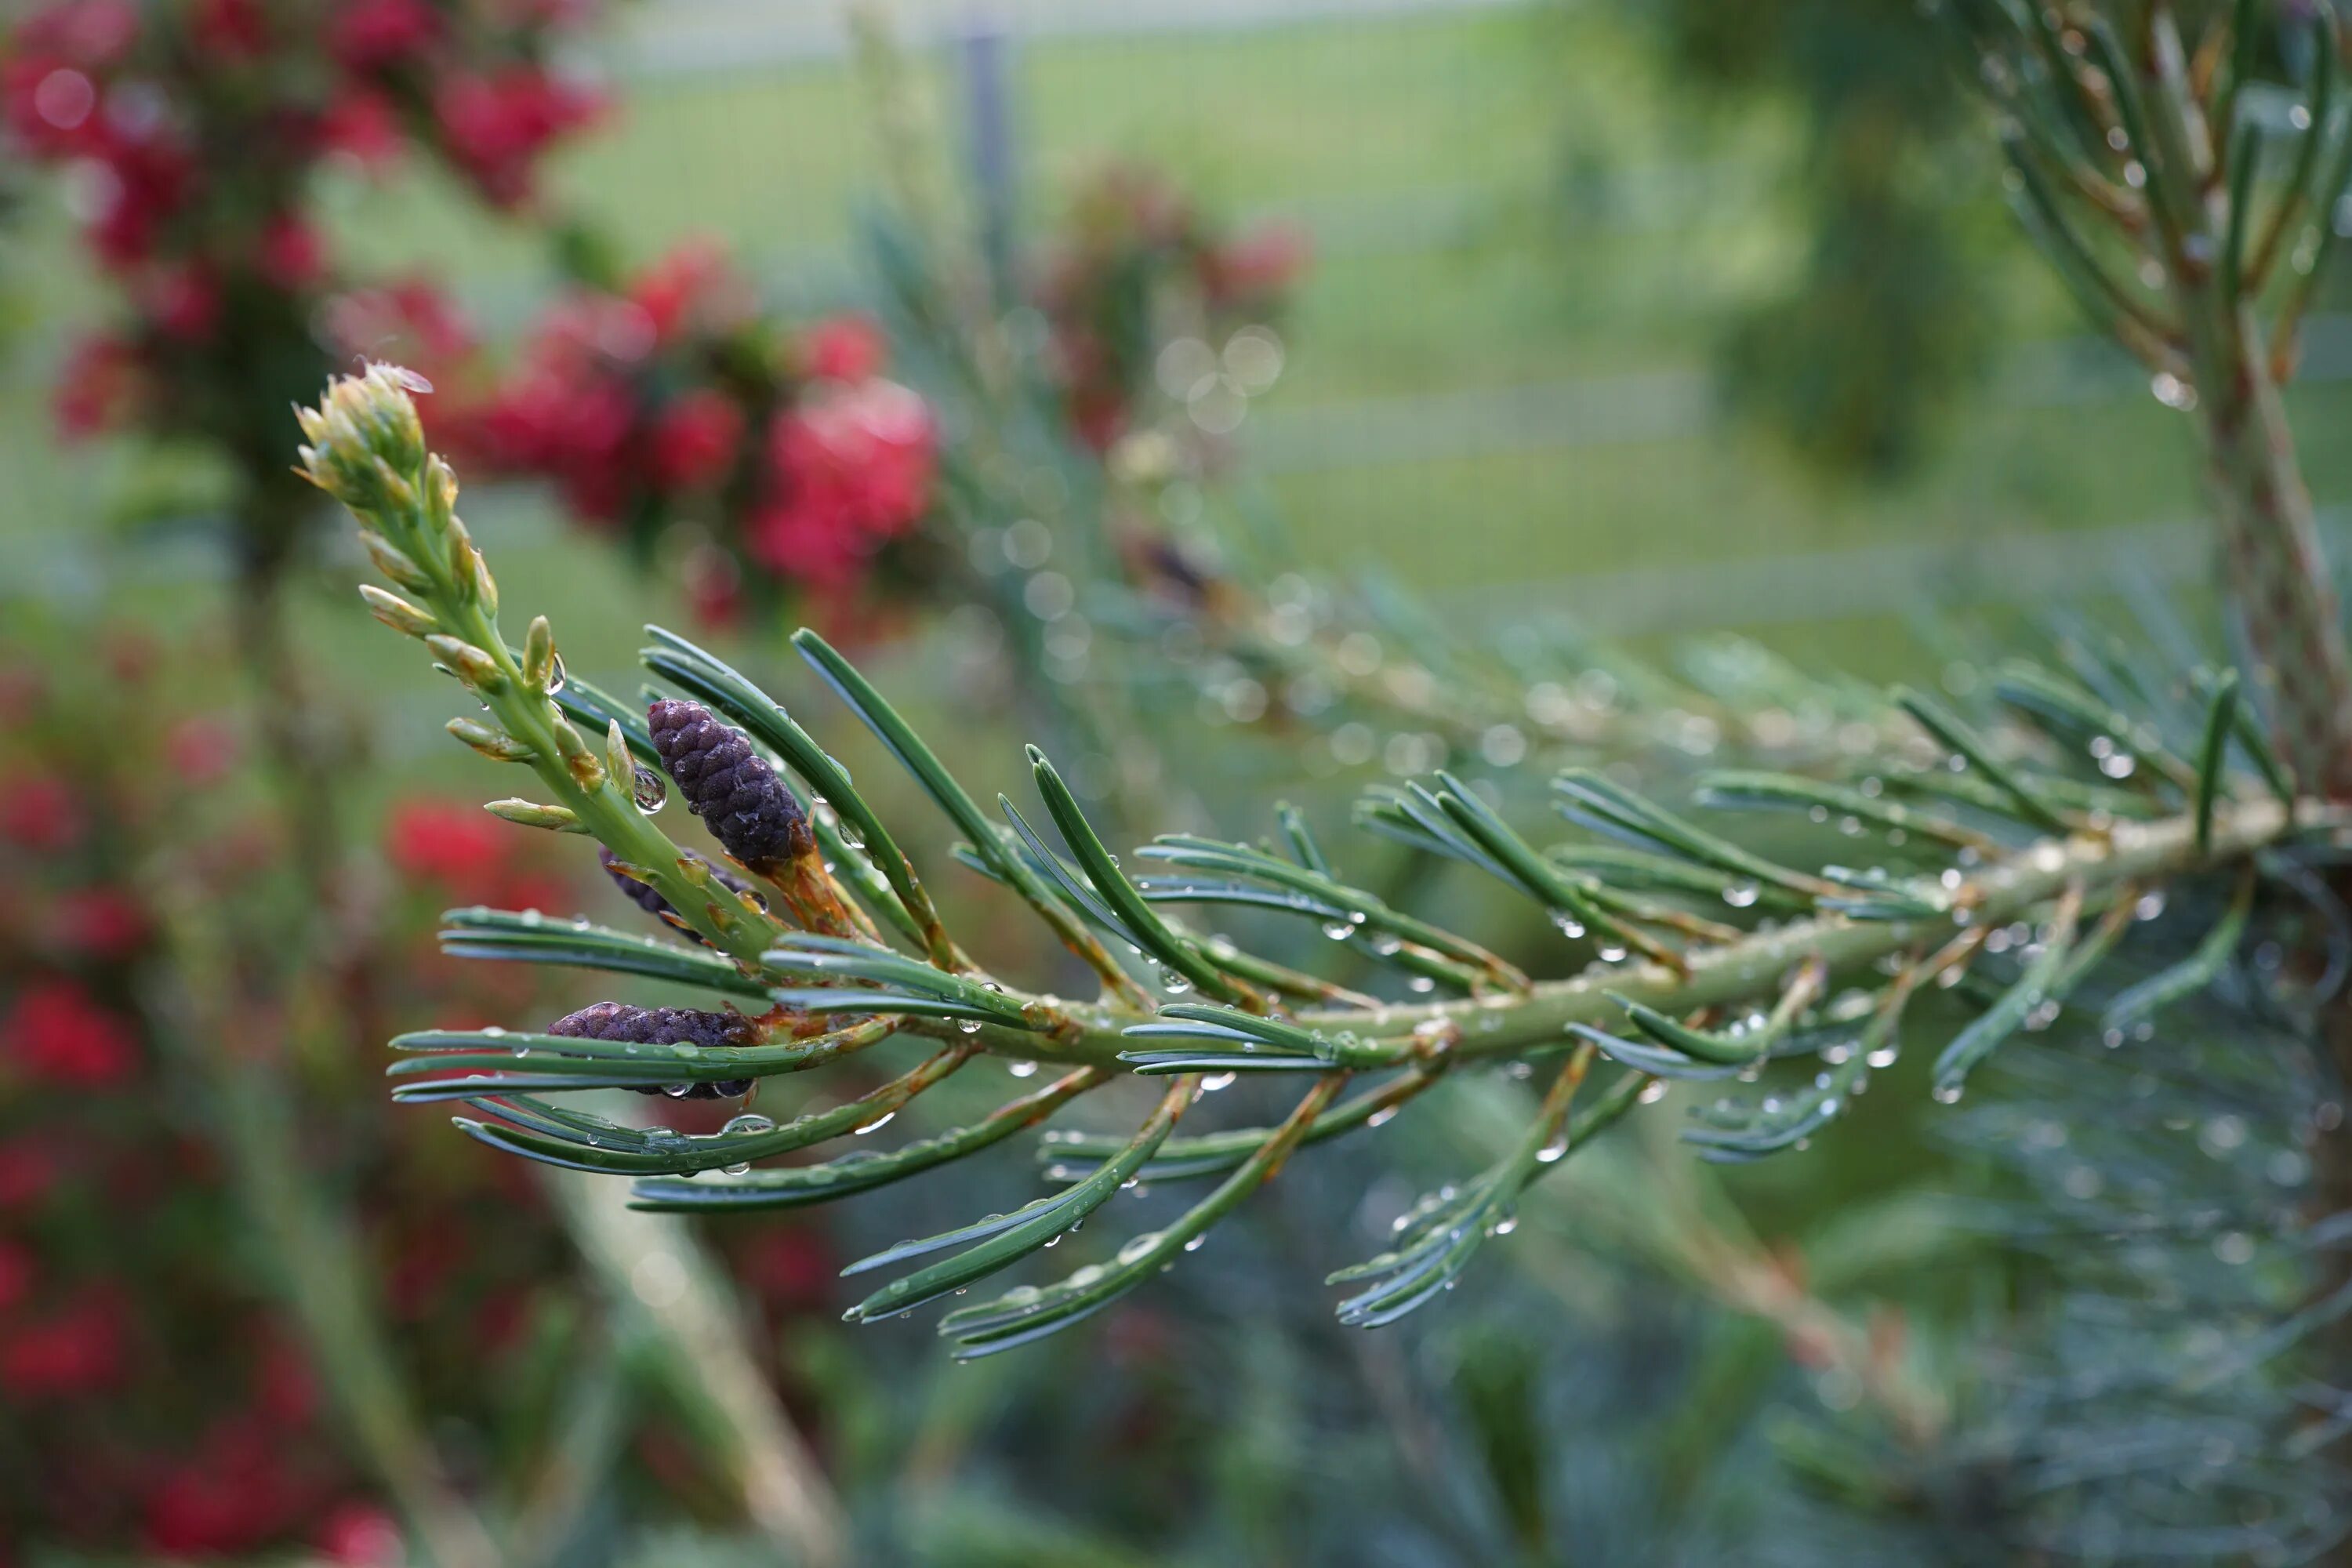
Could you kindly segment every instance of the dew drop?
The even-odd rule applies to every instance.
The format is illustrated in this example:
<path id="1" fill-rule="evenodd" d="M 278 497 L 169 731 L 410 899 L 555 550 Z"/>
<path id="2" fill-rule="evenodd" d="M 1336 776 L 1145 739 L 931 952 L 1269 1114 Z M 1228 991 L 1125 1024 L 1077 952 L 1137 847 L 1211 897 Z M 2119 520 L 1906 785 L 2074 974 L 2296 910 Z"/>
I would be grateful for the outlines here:
<path id="1" fill-rule="evenodd" d="M 661 774 L 651 768 L 641 763 L 635 767 L 632 790 L 635 804 L 643 814 L 651 815 L 661 810 L 667 801 L 667 785 Z"/>

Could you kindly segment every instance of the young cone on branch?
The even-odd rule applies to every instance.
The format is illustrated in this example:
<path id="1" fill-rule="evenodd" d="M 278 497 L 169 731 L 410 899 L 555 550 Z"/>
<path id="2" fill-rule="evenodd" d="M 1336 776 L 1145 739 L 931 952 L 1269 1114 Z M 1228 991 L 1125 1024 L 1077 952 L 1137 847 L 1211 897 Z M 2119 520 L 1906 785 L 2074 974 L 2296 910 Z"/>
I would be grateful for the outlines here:
<path id="1" fill-rule="evenodd" d="M 654 1046 L 687 1045 L 702 1048 L 747 1047 L 759 1043 L 758 1029 L 741 1015 L 667 1007 L 647 1008 L 607 1000 L 576 1011 L 548 1026 L 548 1035 Z M 642 1093 L 665 1093 L 673 1098 L 737 1099 L 749 1092 L 751 1079 L 697 1083 L 631 1087 Z"/>
<path id="2" fill-rule="evenodd" d="M 689 700 L 663 700 L 648 706 L 647 727 L 653 744 L 691 813 L 701 818 L 729 854 L 761 875 L 772 875 L 814 850 L 804 809 L 769 763 L 755 754 L 748 740 L 699 704 Z"/>
<path id="3" fill-rule="evenodd" d="M 1052 1243 L 1136 1179 L 1220 1178 L 1184 1215 L 1059 1281 L 954 1310 L 941 1324 L 967 1357 L 1015 1347 L 1092 1314 L 1172 1263 L 1307 1145 L 1374 1125 L 1447 1073 L 1524 1060 L 1550 1073 L 1550 1090 L 1489 1168 L 1415 1208 L 1390 1251 L 1335 1278 L 1356 1284 L 1342 1320 L 1378 1327 L 1436 1299 L 1505 1223 L 1524 1189 L 1645 1099 L 1651 1083 L 1797 1070 L 1790 1090 L 1688 1134 L 1709 1159 L 1753 1159 L 1802 1145 L 1849 1112 L 1925 982 L 1966 980 L 1989 1000 L 1937 1059 L 1938 1098 L 1951 1099 L 2009 1037 L 2074 1005 L 2170 883 L 2273 870 L 2291 878 L 2342 826 L 2328 807 L 2276 795 L 2283 774 L 2224 678 L 2201 705 L 2166 699 L 2123 719 L 2146 765 L 2121 781 L 2095 765 L 2109 709 L 2062 675 L 1987 672 L 1979 687 L 2039 731 L 2017 755 L 1995 755 L 1978 723 L 1913 692 L 1887 700 L 1876 730 L 1910 735 L 1866 767 L 1864 819 L 1885 836 L 1885 865 L 1786 864 L 1590 771 L 1559 774 L 1555 805 L 1569 820 L 1615 842 L 1538 849 L 1466 784 L 1445 773 L 1366 798 L 1363 826 L 1483 872 L 1493 897 L 1528 900 L 1552 915 L 1570 961 L 1559 977 L 1535 981 L 1468 938 L 1353 885 L 1293 814 L 1281 849 L 1172 834 L 1140 847 L 1123 869 L 1048 758 L 1029 751 L 1037 804 L 991 817 L 865 677 L 812 633 L 797 647 L 964 836 L 963 863 L 1013 890 L 1101 980 L 1099 995 L 1065 998 L 974 969 L 942 932 L 923 879 L 868 800 L 785 710 L 719 659 L 658 630 L 646 664 L 693 700 L 657 700 L 645 721 L 517 659 L 497 627 L 489 577 L 450 509 L 455 481 L 414 443 L 409 392 L 389 370 L 340 381 L 306 421 L 305 467 L 432 578 L 410 592 L 438 627 L 431 645 L 519 743 L 567 823 L 597 837 L 713 950 L 483 910 L 452 913 L 452 951 L 665 978 L 775 1009 L 760 1023 L 728 1013 L 653 1015 L 608 1004 L 540 1037 L 450 1030 L 403 1037 L 398 1099 L 468 1101 L 463 1130 L 493 1146 L 560 1165 L 638 1176 L 640 1201 L 656 1208 L 776 1207 L 861 1191 L 978 1153 L 1123 1074 L 1170 1079 L 1157 1107 L 1129 1137 L 1047 1134 L 1058 1194 L 961 1230 L 887 1248 L 857 1267 L 907 1266 L 852 1314 L 875 1319 L 950 1295 Z M 690 1137 L 559 1110 L 545 1095 L 651 1082 L 719 1085 L 821 1068 L 898 1035 L 929 1041 L 933 1054 L 860 1096 L 780 1124 Z M 640 810 L 619 767 L 578 768 L 560 740 L 576 722 L 615 729 L 627 748 L 657 756 L 730 854 L 786 892 L 790 919 L 724 889 Z M 828 1162 L 722 1173 L 874 1128 L 984 1052 L 1074 1068 L 972 1124 Z M 1250 906 L 1362 937 L 1380 975 L 1346 988 L 1176 919 L 1184 907 Z M 1208 1080 L 1239 1073 L 1287 1075 L 1303 1091 L 1279 1124 L 1175 1135 Z M 1755 814 L 1820 805 L 1825 786 L 1785 774 L 1723 774 L 1707 797 L 1739 833 Z M 860 836 L 821 852 L 787 768 Z M 2166 982 L 2159 1005 L 2199 990 L 2221 966 L 2206 954 Z M 629 1059 L 646 1043 L 669 1052 L 658 1071 Z M 2218 942 L 2264 939 L 2240 924 Z"/>

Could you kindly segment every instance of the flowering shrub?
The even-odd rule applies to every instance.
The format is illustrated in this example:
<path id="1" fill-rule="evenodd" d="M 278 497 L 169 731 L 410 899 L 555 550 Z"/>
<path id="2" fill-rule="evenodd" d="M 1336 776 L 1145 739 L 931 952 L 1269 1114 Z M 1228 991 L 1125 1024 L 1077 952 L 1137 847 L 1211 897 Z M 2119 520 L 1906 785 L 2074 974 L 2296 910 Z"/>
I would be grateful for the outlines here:
<path id="1" fill-rule="evenodd" d="M 0 142 L 19 157 L 65 170 L 90 255 L 120 292 L 128 320 L 76 349 L 57 394 L 57 416 L 70 433 L 128 427 L 214 442 L 250 475 L 275 472 L 291 402 L 317 384 L 335 346 L 319 341 L 321 309 L 343 281 L 338 259 L 307 209 L 312 177 L 329 161 L 372 168 L 412 150 L 457 173 L 486 203 L 512 210 L 530 201 L 535 164 L 550 146 L 595 116 L 596 98 L 553 68 L 550 51 L 592 11 L 585 0 L 49 0 L 0 36 Z"/>
<path id="2" fill-rule="evenodd" d="M 240 929 L 269 920 L 282 849 L 263 794 L 242 765 L 239 729 L 167 674 L 217 662 L 120 633 L 104 638 L 26 636 L 0 647 L 0 1515 L 14 1543 L 203 1557 L 306 1542 L 334 1563 L 399 1562 L 397 1533 L 341 1449 L 317 1372 L 268 1293 L 267 1268 L 205 1110 L 188 1053 L 211 1047 L 258 1053 L 299 1098 L 305 1168 L 361 1194 L 362 1237 L 405 1363 L 441 1413 L 482 1426 L 499 1417 L 479 1388 L 478 1368 L 531 1321 L 544 1292 L 562 1292 L 564 1248 L 530 1184 L 489 1158 L 455 1158 L 384 1109 L 372 1057 L 298 1048 L 281 996 L 266 991 L 239 1007 L 236 1039 L 196 1042 L 157 1008 L 181 981 L 154 888 L 173 885 Z M 416 799 L 394 806 L 383 849 L 393 880 L 335 1003 L 356 1018 L 446 1024 L 533 1003 L 539 981 L 521 967 L 444 964 L 432 951 L 435 916 L 449 903 L 479 900 L 565 908 L 573 898 L 536 841 L 467 806 Z M 88 673 L 68 673 L 43 653 L 68 643 L 105 649 Z M 262 935 L 241 930 L 237 967 L 254 967 Z"/>
<path id="3" fill-rule="evenodd" d="M 674 530 L 694 542 L 685 553 L 688 589 L 706 618 L 726 620 L 745 606 L 792 599 L 798 613 L 832 620 L 869 612 L 929 573 L 917 529 L 930 507 L 938 435 L 927 404 L 884 374 L 887 351 L 878 331 L 858 317 L 839 317 L 793 333 L 764 315 L 749 283 L 715 247 L 688 245 L 611 289 L 583 286 L 551 308 L 510 368 L 479 401 L 436 399 L 436 430 L 490 470 L 548 479 L 583 522 L 623 536 L 646 560 Z"/>
<path id="4" fill-rule="evenodd" d="M 318 1455 L 316 1399 L 300 1359 L 283 1348 L 282 1331 L 243 1299 L 215 1156 L 167 1110 L 165 1068 L 141 1005 L 159 962 L 158 922 L 135 879 L 136 847 L 173 809 L 182 763 L 219 756 L 224 742 L 210 716 L 183 718 L 136 757 L 121 742 L 140 729 L 110 730 L 105 750 L 71 721 L 92 686 L 123 698 L 152 685 L 154 658 L 144 643 L 117 637 L 104 679 L 66 688 L 28 663 L 9 662 L 0 675 L 0 793 L 9 803 L 0 826 L 0 1399 L 30 1417 L 0 1433 L 0 1504 L 22 1540 L 43 1534 L 90 1548 L 141 1545 L 178 1553 L 239 1551 L 301 1533 L 315 1516 L 349 1497 L 350 1477 Z"/>
<path id="5" fill-rule="evenodd" d="M 1272 331 L 1308 257 L 1303 235 L 1286 226 L 1268 226 L 1235 234 L 1211 219 L 1164 175 L 1139 165 L 1114 163 L 1082 185 L 1043 262 L 1036 295 L 1051 326 L 1049 362 L 1075 430 L 1097 451 L 1107 450 L 1137 422 L 1138 408 L 1155 384 L 1188 409 L 1197 430 L 1217 436 L 1232 430 L 1247 396 L 1270 385 L 1281 364 L 1281 344 Z"/>

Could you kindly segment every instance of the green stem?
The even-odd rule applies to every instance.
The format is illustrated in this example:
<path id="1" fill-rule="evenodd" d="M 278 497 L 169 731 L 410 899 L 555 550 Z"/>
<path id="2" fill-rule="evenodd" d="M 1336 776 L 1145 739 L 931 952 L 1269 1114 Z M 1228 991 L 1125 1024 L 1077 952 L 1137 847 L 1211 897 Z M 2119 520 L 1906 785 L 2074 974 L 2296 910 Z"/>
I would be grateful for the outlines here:
<path id="1" fill-rule="evenodd" d="M 1661 964 L 1603 966 L 1572 978 L 1540 983 L 1522 996 L 1496 995 L 1370 1009 L 1318 1009 L 1299 1012 L 1293 1022 L 1320 1033 L 1393 1039 L 1452 1033 L 1451 1057 L 1466 1059 L 1507 1058 L 1567 1042 L 1570 1025 L 1608 1025 L 1622 1016 L 1618 995 L 1673 1016 L 1780 994 L 1786 974 L 1800 963 L 1818 957 L 1834 975 L 1865 969 L 1884 959 L 1931 945 L 1951 928 L 1922 922 L 1865 921 L 1822 915 L 1690 956 L 1686 976 Z M 2275 801 L 2259 800 L 2221 805 L 2213 816 L 2210 850 L 2200 850 L 2193 813 L 2147 823 L 2117 823 L 2106 837 L 2084 835 L 2040 846 L 1981 872 L 1970 885 L 1969 924 L 2004 924 L 2034 911 L 2080 879 L 2088 898 L 2124 884 L 2147 881 L 2235 862 L 2312 826 L 2308 811 L 2294 823 Z M 1043 999 L 1070 1025 L 1059 1034 L 1035 1034 L 991 1024 L 973 1036 L 948 1036 L 943 1026 L 910 1023 L 911 1028 L 973 1041 L 1002 1054 L 1119 1068 L 1119 1054 L 1136 1047 L 1121 1031 L 1147 1016 L 1118 1007 Z"/>
<path id="2" fill-rule="evenodd" d="M 2168 286 L 2188 340 L 2210 499 L 2215 507 L 2231 593 L 2258 660 L 2257 677 L 2273 696 L 2278 748 L 2305 790 L 2332 799 L 2352 798 L 2352 665 L 2294 442 L 2252 303 L 2216 264 L 2228 232 L 2196 180 L 2190 103 L 2185 83 L 2169 68 L 2168 26 L 2154 27 L 2138 89 L 2155 155 L 2147 163 Z"/>
<path id="3" fill-rule="evenodd" d="M 625 1186 L 571 1173 L 550 1173 L 549 1186 L 585 1260 L 596 1273 L 614 1310 L 654 1347 L 711 1449 L 730 1472 L 751 1522 L 788 1552 L 796 1568 L 840 1568 L 849 1561 L 845 1516 L 839 1500 L 799 1434 L 793 1428 L 746 1342 L 740 1321 L 719 1275 L 686 1221 L 630 1209 Z"/>

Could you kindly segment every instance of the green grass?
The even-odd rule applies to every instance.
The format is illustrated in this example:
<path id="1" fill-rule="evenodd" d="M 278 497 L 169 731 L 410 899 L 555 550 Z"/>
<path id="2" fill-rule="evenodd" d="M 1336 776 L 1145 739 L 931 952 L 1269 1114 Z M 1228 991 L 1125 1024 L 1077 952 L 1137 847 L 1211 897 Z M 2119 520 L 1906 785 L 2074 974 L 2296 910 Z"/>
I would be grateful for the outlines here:
<path id="1" fill-rule="evenodd" d="M 1802 240 L 1785 193 L 1802 146 L 1790 113 L 1766 106 L 1695 113 L 1605 7 L 1566 12 L 1483 11 L 1222 32 L 1031 42 L 1015 57 L 1027 200 L 1042 215 L 1078 171 L 1108 154 L 1154 159 L 1232 211 L 1302 216 L 1327 237 L 1290 328 L 1293 357 L 1267 414 L 1404 398 L 1703 365 L 1727 318 L 1799 261 Z M 1937 454 L 1900 486 L 1828 484 L 1750 432 L 1706 423 L 1676 439 L 1443 455 L 1273 476 L 1307 562 L 1332 569 L 1384 562 L 1430 587 L 1455 588 L 1910 539 L 1966 538 L 2183 515 L 2196 503 L 2180 421 L 2145 400 L 2064 408 L 2006 408 L 1984 395 L 1963 409 Z M 638 83 L 610 129 L 561 162 L 552 186 L 643 255 L 691 233 L 730 240 L 804 301 L 854 289 L 854 207 L 877 179 L 876 155 L 845 62 L 815 62 Z M 330 192 L 346 243 L 385 271 L 433 268 L 483 304 L 492 333 L 514 331 L 547 280 L 528 235 L 415 180 Z M 0 543 L 26 547 L 90 525 L 123 481 L 104 453 L 57 450 L 39 392 L 58 334 L 39 333 L 0 388 L 0 481 L 15 502 L 0 519 Z M 549 535 L 504 557 L 561 602 L 588 594 L 636 619 L 615 568 Z M 89 316 L 92 294 L 51 211 L 31 237 L 36 300 L 53 322 Z M 2322 500 L 2352 493 L 2352 460 L 2337 457 L 2345 396 L 2322 388 L 2297 404 Z M 2013 319 L 2037 333 L 2074 328 L 2032 262 L 2014 247 L 1995 264 Z M 933 62 L 928 80 L 950 121 L 955 105 Z"/>

